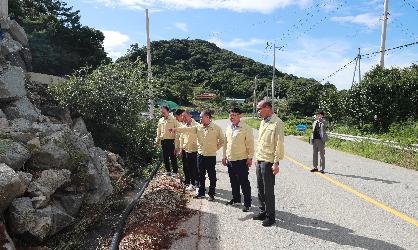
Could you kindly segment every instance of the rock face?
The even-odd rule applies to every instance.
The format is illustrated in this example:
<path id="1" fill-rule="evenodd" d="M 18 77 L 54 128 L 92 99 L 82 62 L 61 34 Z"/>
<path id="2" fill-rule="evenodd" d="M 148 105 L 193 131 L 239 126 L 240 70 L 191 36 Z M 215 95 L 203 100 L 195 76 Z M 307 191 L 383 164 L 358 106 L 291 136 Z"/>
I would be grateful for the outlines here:
<path id="1" fill-rule="evenodd" d="M 51 235 L 53 235 L 69 225 L 74 221 L 74 218 L 55 206 L 50 206 L 40 209 L 36 209 L 33 207 L 31 199 L 27 197 L 23 197 L 14 200 L 10 207 L 9 219 L 11 222 L 11 232 L 16 235 L 23 235 L 39 242 L 41 242 Z"/>
<path id="2" fill-rule="evenodd" d="M 12 200 L 24 193 L 27 187 L 27 183 L 23 180 L 19 176 L 14 170 L 3 163 L 0 163 L 0 214 L 4 212 L 4 210 L 8 207 Z"/>
<path id="3" fill-rule="evenodd" d="M 22 69 L 14 66 L 10 66 L 10 67 L 4 70 L 0 76 L 0 102 L 6 102 L 15 101 L 21 98 L 26 96 L 24 73 Z"/>
<path id="4" fill-rule="evenodd" d="M 15 170 L 19 170 L 23 167 L 25 163 L 31 156 L 30 152 L 21 144 L 7 139 L 0 139 L 0 144 L 2 148 L 0 151 L 0 162 L 2 162 L 6 164 Z"/>
<path id="5" fill-rule="evenodd" d="M 119 178 L 124 174 L 123 163 L 119 156 L 95 147 L 93 139 L 81 117 L 71 117 L 69 110 L 61 107 L 53 99 L 47 90 L 48 86 L 61 83 L 67 79 L 58 77 L 26 72 L 31 66 L 31 53 L 27 47 L 28 39 L 23 29 L 15 21 L 0 19 L 0 208 L 0 218 L 7 218 L 7 225 L 0 224 L 0 234 L 8 235 L 4 228 L 8 227 L 12 236 L 26 241 L 35 240 L 40 242 L 62 230 L 73 222 L 83 204 L 96 204 L 104 201 L 113 191 L 109 175 L 109 168 L 114 175 L 113 178 Z M 13 243 L 5 248 L 14 249 Z"/>

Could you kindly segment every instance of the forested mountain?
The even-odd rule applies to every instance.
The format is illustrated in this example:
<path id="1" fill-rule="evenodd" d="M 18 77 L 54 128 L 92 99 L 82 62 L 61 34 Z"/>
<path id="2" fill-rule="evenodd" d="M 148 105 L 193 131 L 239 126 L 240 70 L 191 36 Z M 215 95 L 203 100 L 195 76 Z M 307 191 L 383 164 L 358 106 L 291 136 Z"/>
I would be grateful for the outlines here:
<path id="1" fill-rule="evenodd" d="M 266 95 L 266 89 L 271 87 L 272 71 L 272 66 L 263 64 L 218 47 L 214 44 L 203 40 L 184 40 L 175 39 L 168 41 L 164 40 L 151 42 L 153 74 L 156 78 L 162 80 L 164 85 L 170 90 L 167 97 L 186 105 L 193 97 L 193 88 L 219 93 L 221 97 L 252 98 L 254 82 L 254 77 L 257 76 L 258 98 Z M 315 91 L 324 87 L 313 79 L 302 78 L 276 71 L 276 93 L 280 91 L 280 97 L 288 99 L 290 105 L 297 104 L 302 113 L 310 113 L 317 107 L 319 100 L 315 96 Z M 126 55 L 118 60 L 127 60 L 134 61 L 138 59 L 146 64 L 146 47 L 140 47 L 135 43 L 130 49 Z M 299 103 L 306 103 L 307 107 L 303 107 Z M 292 101 L 295 97 L 297 100 Z"/>
<path id="2" fill-rule="evenodd" d="M 107 56 L 103 46 L 104 36 L 102 32 L 80 24 L 80 16 L 79 11 L 75 11 L 64 2 L 57 0 L 9 0 L 9 11 L 10 17 L 18 22 L 25 30 L 29 39 L 29 48 L 32 54 L 33 62 L 33 71 L 43 73 L 57 75 L 65 75 L 70 74 L 81 67 L 88 66 L 95 68 L 102 63 L 108 63 L 112 61 Z"/>

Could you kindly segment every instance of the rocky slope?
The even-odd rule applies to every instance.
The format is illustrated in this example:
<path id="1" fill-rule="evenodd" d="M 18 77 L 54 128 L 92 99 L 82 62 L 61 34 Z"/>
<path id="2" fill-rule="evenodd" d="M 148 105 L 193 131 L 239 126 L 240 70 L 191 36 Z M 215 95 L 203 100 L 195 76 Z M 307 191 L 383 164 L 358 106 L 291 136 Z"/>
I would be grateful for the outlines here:
<path id="1" fill-rule="evenodd" d="M 68 111 L 56 105 L 47 94 L 47 87 L 65 79 L 28 72 L 31 68 L 31 60 L 30 51 L 26 48 L 28 40 L 23 29 L 14 20 L 0 20 L 0 182 L 0 248 L 9 244 L 6 249 L 14 249 L 13 243 L 9 242 L 8 237 L 41 242 L 71 224 L 83 204 L 95 204 L 102 201 L 113 192 L 109 174 L 109 168 L 114 172 L 123 173 L 120 157 L 94 146 L 94 142 L 81 117 L 71 117 Z"/>

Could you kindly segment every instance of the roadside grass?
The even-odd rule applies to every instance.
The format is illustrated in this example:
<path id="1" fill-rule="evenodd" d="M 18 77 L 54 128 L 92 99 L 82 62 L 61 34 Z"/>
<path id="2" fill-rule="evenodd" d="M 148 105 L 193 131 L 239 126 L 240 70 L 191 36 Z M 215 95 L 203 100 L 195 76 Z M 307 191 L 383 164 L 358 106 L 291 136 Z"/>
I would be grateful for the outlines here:
<path id="1" fill-rule="evenodd" d="M 327 143 L 327 147 L 350 153 L 357 155 L 391 164 L 397 165 L 403 167 L 416 170 L 418 171 L 418 154 L 417 152 L 398 149 L 389 147 L 382 144 L 375 144 L 367 141 L 357 142 L 347 141 L 339 139 L 331 138 Z M 307 142 L 306 138 L 304 141 Z"/>
<path id="2" fill-rule="evenodd" d="M 382 144 L 376 144 L 367 141 L 357 142 L 347 141 L 339 139 L 331 138 L 327 143 L 327 147 L 360 156 L 400 166 L 406 168 L 413 169 L 418 171 L 418 153 L 416 152 L 392 148 Z M 285 121 L 285 135 L 302 135 L 301 140 L 307 143 L 311 131 L 309 125 L 305 134 L 298 134 L 295 129 L 295 125 L 298 122 L 292 121 Z M 258 129 L 261 121 L 261 119 L 247 119 L 243 121 L 251 127 Z M 388 138 L 390 135 L 383 135 L 379 138 Z M 399 138 L 395 141 L 406 141 Z M 408 131 L 407 136 L 411 135 Z"/>

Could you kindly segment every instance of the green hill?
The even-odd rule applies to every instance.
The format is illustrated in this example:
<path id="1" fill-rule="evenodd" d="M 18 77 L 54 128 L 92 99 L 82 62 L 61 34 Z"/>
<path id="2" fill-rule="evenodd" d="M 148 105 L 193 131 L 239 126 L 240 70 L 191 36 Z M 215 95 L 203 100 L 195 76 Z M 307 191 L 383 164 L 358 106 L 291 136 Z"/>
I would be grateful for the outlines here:
<path id="1" fill-rule="evenodd" d="M 254 77 L 257 76 L 258 90 L 258 98 L 265 96 L 267 88 L 271 87 L 272 69 L 271 65 L 266 65 L 236 54 L 230 51 L 218 47 L 214 44 L 203 40 L 184 40 L 175 39 L 167 41 L 166 40 L 151 42 L 153 73 L 154 77 L 162 81 L 167 90 L 167 98 L 174 100 L 183 104 L 187 104 L 191 102 L 193 97 L 193 91 L 208 91 L 217 93 L 222 97 L 244 98 L 248 99 L 252 98 L 254 82 Z M 276 70 L 276 94 L 280 90 L 280 98 L 292 99 L 291 95 L 294 92 L 295 86 L 320 88 L 322 86 L 316 80 L 297 77 Z M 118 60 L 125 60 L 135 61 L 139 58 L 142 62 L 146 63 L 146 47 L 140 47 L 135 43 L 130 49 L 126 55 Z M 318 105 L 315 102 L 313 109 Z M 314 100 L 309 101 L 310 105 Z"/>

